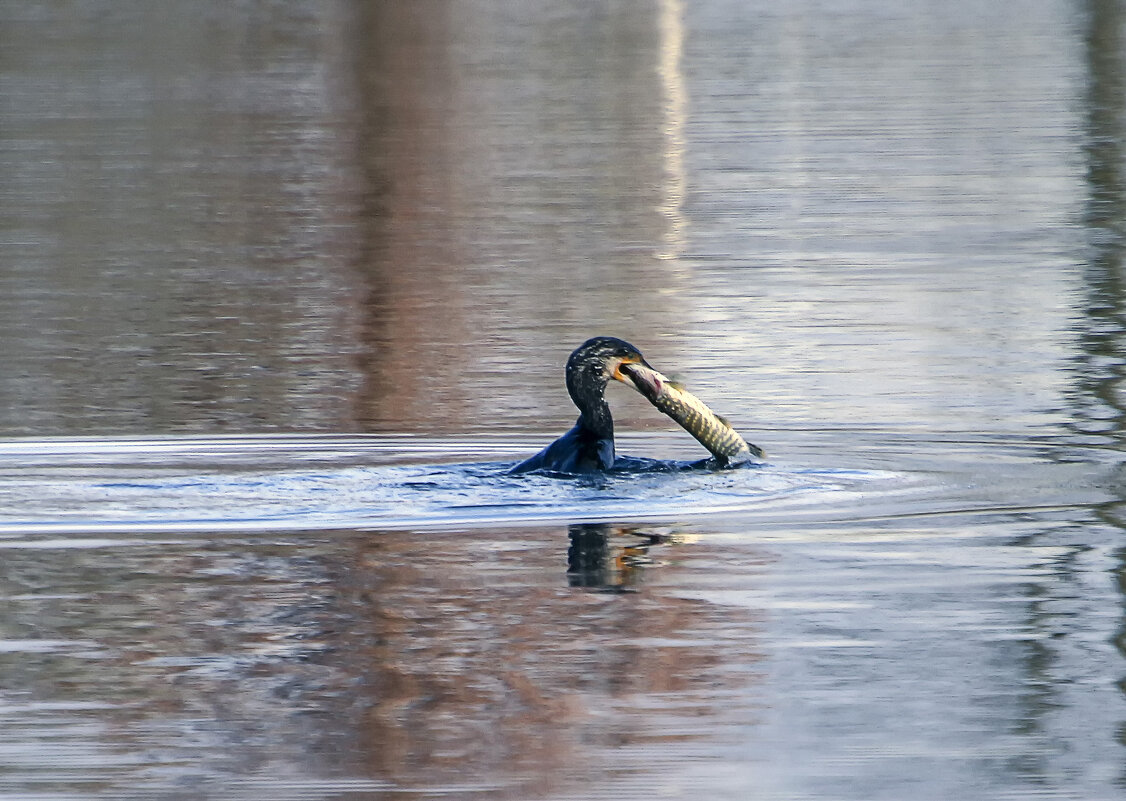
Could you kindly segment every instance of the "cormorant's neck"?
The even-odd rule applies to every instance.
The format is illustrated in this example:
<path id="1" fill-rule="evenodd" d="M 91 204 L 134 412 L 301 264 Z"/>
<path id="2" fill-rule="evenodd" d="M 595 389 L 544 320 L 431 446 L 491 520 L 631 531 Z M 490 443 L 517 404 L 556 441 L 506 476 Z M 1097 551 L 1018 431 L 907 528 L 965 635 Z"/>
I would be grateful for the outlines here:
<path id="1" fill-rule="evenodd" d="M 568 392 L 580 412 L 579 426 L 602 438 L 613 438 L 614 433 L 612 415 L 604 397 L 604 393 L 607 381 L 603 378 L 581 369 L 567 372 L 567 384 Z"/>
<path id="2" fill-rule="evenodd" d="M 579 425 L 600 438 L 613 439 L 614 431 L 612 416 L 609 408 L 605 401 L 600 399 L 600 403 L 588 409 L 580 409 Z"/>

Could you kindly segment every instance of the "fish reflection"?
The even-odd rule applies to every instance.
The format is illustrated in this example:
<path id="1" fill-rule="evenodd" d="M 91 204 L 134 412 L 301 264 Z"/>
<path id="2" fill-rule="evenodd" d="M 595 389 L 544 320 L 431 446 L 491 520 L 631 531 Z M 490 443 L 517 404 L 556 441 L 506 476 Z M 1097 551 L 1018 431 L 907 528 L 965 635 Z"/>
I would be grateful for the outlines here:
<path id="1" fill-rule="evenodd" d="M 614 527 L 604 523 L 582 523 L 569 526 L 569 546 L 567 556 L 567 575 L 570 586 L 622 592 L 631 591 L 640 581 L 642 567 L 651 563 L 649 548 L 667 540 L 663 535 L 644 531 L 636 527 Z M 613 534 L 633 536 L 638 539 L 619 546 L 610 543 Z"/>

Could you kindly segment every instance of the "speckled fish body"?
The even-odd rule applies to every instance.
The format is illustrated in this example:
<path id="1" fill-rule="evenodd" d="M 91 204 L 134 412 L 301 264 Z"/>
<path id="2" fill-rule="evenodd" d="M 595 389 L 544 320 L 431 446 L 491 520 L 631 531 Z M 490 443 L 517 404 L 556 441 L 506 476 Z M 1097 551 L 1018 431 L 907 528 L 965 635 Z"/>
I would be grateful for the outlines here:
<path id="1" fill-rule="evenodd" d="M 764 452 L 758 447 L 748 443 L 722 418 L 711 411 L 703 401 L 660 373 L 642 365 L 629 365 L 623 367 L 639 391 L 660 411 L 668 416 L 681 426 L 698 441 L 724 465 L 736 465 L 764 456 Z"/>

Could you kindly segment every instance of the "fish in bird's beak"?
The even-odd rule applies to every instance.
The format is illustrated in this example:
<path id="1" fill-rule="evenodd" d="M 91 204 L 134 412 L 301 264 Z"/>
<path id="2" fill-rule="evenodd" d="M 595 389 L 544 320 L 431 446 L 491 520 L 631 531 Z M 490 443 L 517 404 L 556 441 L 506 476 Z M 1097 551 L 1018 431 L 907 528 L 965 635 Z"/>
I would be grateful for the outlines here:
<path id="1" fill-rule="evenodd" d="M 643 361 L 638 362 L 623 362 L 615 372 L 615 378 L 631 385 L 640 393 L 652 402 L 660 395 L 665 385 L 671 382 L 668 378 L 652 368 Z"/>

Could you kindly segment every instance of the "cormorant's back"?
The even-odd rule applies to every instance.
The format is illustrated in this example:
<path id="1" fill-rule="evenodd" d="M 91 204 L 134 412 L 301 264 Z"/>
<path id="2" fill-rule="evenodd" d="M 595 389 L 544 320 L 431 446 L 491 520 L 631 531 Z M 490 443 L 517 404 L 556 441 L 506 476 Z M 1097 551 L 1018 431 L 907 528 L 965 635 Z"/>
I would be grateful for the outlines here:
<path id="1" fill-rule="evenodd" d="M 584 426 L 581 418 L 573 428 L 538 453 L 511 469 L 510 473 L 522 473 L 537 470 L 574 474 L 604 471 L 612 468 L 615 461 L 615 451 L 613 437 L 601 437 Z"/>

